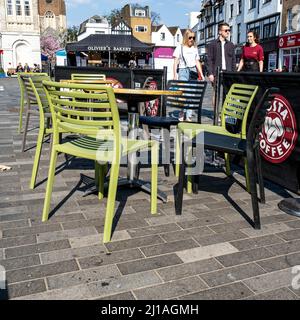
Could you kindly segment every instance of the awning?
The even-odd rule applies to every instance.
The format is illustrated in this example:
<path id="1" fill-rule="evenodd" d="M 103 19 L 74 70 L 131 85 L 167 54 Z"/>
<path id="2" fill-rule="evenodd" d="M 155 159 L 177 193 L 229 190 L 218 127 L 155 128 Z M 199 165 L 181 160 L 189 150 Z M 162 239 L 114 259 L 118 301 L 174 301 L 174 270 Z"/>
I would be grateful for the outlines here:
<path id="1" fill-rule="evenodd" d="M 93 34 L 82 40 L 76 43 L 67 44 L 66 51 L 85 51 L 83 52 L 92 51 L 96 51 L 127 52 L 152 52 L 153 46 L 146 43 L 141 42 L 132 35 L 125 35 L 103 34 Z"/>

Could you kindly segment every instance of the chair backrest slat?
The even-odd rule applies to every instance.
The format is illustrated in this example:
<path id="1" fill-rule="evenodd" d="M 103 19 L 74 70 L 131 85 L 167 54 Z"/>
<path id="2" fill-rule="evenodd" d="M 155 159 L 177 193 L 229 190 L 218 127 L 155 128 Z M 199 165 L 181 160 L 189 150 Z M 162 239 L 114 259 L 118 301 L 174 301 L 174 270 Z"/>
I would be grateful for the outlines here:
<path id="1" fill-rule="evenodd" d="M 106 80 L 106 75 L 104 74 L 71 74 L 71 80 Z"/>
<path id="2" fill-rule="evenodd" d="M 225 98 L 221 114 L 221 122 L 223 127 L 230 131 L 234 133 L 241 133 L 242 138 L 246 138 L 246 131 L 248 114 L 255 96 L 257 92 L 259 87 L 254 85 L 242 84 L 232 84 L 230 89 Z"/>
<path id="3" fill-rule="evenodd" d="M 173 108 L 178 109 L 186 109 L 197 110 L 198 116 L 198 120 L 197 118 L 198 123 L 201 123 L 201 112 L 203 99 L 207 85 L 207 81 L 188 81 L 176 80 L 172 80 L 168 82 L 167 89 L 170 90 L 175 90 L 182 91 L 182 95 L 178 96 L 166 96 L 164 102 L 166 108 L 170 109 L 171 112 Z"/>
<path id="4" fill-rule="evenodd" d="M 119 114 L 115 97 L 112 87 L 100 85 L 62 83 L 58 82 L 44 81 L 43 84 L 49 103 L 52 117 L 54 132 L 57 138 L 59 129 L 65 130 L 71 133 L 77 133 L 96 136 L 100 134 L 105 136 L 109 136 L 116 140 L 117 147 L 120 148 L 120 139 L 121 135 Z"/>

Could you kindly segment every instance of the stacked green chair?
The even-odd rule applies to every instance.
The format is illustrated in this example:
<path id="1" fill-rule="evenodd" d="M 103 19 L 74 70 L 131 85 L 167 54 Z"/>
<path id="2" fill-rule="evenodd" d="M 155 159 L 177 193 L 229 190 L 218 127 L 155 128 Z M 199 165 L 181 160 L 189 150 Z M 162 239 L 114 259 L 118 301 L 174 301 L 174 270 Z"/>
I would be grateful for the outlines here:
<path id="1" fill-rule="evenodd" d="M 178 124 L 178 129 L 176 143 L 176 176 L 179 176 L 180 148 L 182 135 L 184 135 L 191 139 L 195 136 L 198 130 L 202 130 L 223 136 L 231 137 L 235 138 L 246 139 L 248 115 L 253 101 L 258 91 L 259 87 L 254 85 L 240 84 L 233 84 L 230 89 L 225 98 L 221 114 L 221 126 L 206 124 L 200 124 L 184 122 Z M 247 159 L 245 157 L 245 168 L 246 184 L 248 192 L 250 192 L 249 181 L 249 176 Z M 226 174 L 230 176 L 230 161 L 228 153 L 225 153 Z M 188 193 L 192 193 L 192 180 L 190 176 L 188 176 L 188 185 L 187 187 Z"/>
<path id="2" fill-rule="evenodd" d="M 96 182 L 98 185 L 99 195 L 99 199 L 103 198 L 105 168 L 107 163 L 111 163 L 108 193 L 108 197 L 105 218 L 103 243 L 110 242 L 114 214 L 115 200 L 118 183 L 118 179 L 121 156 L 144 149 L 151 149 L 151 214 L 157 213 L 157 186 L 158 164 L 158 145 L 157 141 L 140 140 L 131 140 L 121 137 L 121 132 L 119 115 L 115 96 L 112 88 L 108 86 L 91 85 L 81 84 L 67 84 L 55 82 L 45 81 L 43 83 L 49 103 L 52 116 L 53 134 L 53 143 L 47 184 L 42 219 L 44 221 L 48 220 L 51 196 L 55 173 L 56 162 L 58 153 L 63 153 L 95 161 Z M 69 142 L 59 142 L 59 130 L 69 131 L 72 134 L 79 134 L 79 137 Z"/>
<path id="3" fill-rule="evenodd" d="M 23 116 L 25 104 L 28 106 L 28 103 L 34 103 L 37 101 L 32 101 L 28 100 L 26 94 L 24 84 L 22 77 L 25 76 L 47 76 L 47 73 L 31 73 L 19 72 L 18 74 L 17 72 L 18 81 L 20 89 L 20 101 L 19 120 L 18 133 L 21 133 L 22 129 L 23 121 Z"/>
<path id="4" fill-rule="evenodd" d="M 236 155 L 243 157 L 247 159 L 250 192 L 253 212 L 253 222 L 247 215 L 246 218 L 255 229 L 261 229 L 257 190 L 257 183 L 258 181 L 260 194 L 261 202 L 265 202 L 264 195 L 263 177 L 261 167 L 260 152 L 259 135 L 264 124 L 267 111 L 269 109 L 274 98 L 274 94 L 279 92 L 279 88 L 271 88 L 266 90 L 255 107 L 252 114 L 250 122 L 247 128 L 247 132 L 246 136 L 242 135 L 231 135 L 221 133 L 223 132 L 204 130 L 204 148 Z M 175 203 L 176 214 L 182 214 L 182 206 L 184 182 L 186 171 L 186 167 L 189 169 L 185 162 L 186 156 L 182 151 L 181 157 L 181 161 L 179 173 L 179 179 Z M 198 145 L 194 135 L 192 138 L 182 142 L 181 150 L 184 150 L 184 145 L 190 148 Z M 203 134 L 203 130 L 199 128 L 195 134 Z M 233 85 L 235 89 L 241 91 L 240 85 Z M 188 170 L 186 174 L 190 174 Z M 255 92 L 256 88 L 252 91 Z"/>
<path id="5" fill-rule="evenodd" d="M 105 74 L 71 74 L 71 80 L 106 80 L 106 78 Z"/>

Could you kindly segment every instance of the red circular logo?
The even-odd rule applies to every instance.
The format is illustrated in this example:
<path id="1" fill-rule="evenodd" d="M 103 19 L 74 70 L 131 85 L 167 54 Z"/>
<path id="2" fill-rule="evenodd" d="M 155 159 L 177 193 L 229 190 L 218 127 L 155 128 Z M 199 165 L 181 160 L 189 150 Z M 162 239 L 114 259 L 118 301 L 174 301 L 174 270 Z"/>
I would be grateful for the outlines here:
<path id="1" fill-rule="evenodd" d="M 280 163 L 284 161 L 288 158 L 295 147 L 298 135 L 296 120 L 293 110 L 287 99 L 280 95 L 275 94 L 271 106 L 267 111 L 265 122 L 263 126 L 262 131 L 259 136 L 260 144 L 260 151 L 263 157 L 268 161 L 272 163 Z"/>
<path id="2" fill-rule="evenodd" d="M 157 116 L 159 105 L 159 99 L 155 99 L 155 100 L 148 101 L 145 103 L 145 107 L 147 116 Z M 157 82 L 155 81 L 151 81 L 149 85 L 149 89 L 152 90 L 157 90 Z"/>

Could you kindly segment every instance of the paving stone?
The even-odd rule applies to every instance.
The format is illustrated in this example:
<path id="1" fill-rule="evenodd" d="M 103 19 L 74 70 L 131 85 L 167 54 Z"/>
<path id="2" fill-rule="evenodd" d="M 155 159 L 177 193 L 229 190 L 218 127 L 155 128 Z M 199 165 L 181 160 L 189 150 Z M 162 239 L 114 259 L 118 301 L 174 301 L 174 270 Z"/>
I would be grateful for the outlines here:
<path id="1" fill-rule="evenodd" d="M 194 237 L 195 239 L 200 245 L 205 246 L 211 245 L 219 243 L 232 241 L 234 240 L 247 238 L 249 237 L 240 231 L 238 230 L 234 232 L 232 232 L 216 234 L 215 233 L 211 235 L 207 236 L 202 236 Z"/>
<path id="2" fill-rule="evenodd" d="M 134 290 L 134 293 L 138 300 L 163 300 L 173 298 L 179 296 L 186 295 L 190 293 L 199 291 L 207 288 L 207 285 L 198 277 L 190 277 L 192 278 L 187 278 L 173 281 L 158 285 L 137 290 Z"/>
<path id="3" fill-rule="evenodd" d="M 261 230 L 256 230 L 251 227 L 241 229 L 242 232 L 246 234 L 250 237 L 256 237 L 273 234 L 275 233 L 279 233 L 291 230 L 285 223 L 273 223 L 275 224 L 263 225 Z"/>
<path id="4" fill-rule="evenodd" d="M 78 237 L 69 238 L 69 242 L 70 242 L 72 248 L 78 248 L 97 244 L 102 243 L 103 235 L 104 234 L 97 234 L 93 235 Z M 121 230 L 123 231 L 115 231 L 112 236 L 111 243 L 118 241 L 131 239 L 131 237 L 130 236 L 126 230 Z"/>
<path id="5" fill-rule="evenodd" d="M 183 215 L 164 216 L 159 216 L 146 219 L 145 219 L 149 224 L 153 226 L 167 224 L 175 222 L 180 222 L 188 220 L 196 220 L 196 218 L 194 215 L 190 214 L 181 214 Z"/>
<path id="6" fill-rule="evenodd" d="M 36 236 L 34 235 L 27 235 L 29 236 L 24 236 L 13 238 L 9 238 L 1 239 L 0 237 L 0 248 L 4 248 L 13 247 L 30 244 L 32 244 L 36 243 Z"/>
<path id="7" fill-rule="evenodd" d="M 8 271 L 6 274 L 8 283 L 12 283 L 40 278 L 57 274 L 75 271 L 78 270 L 78 266 L 75 260 L 69 260 L 47 265 L 42 265 L 29 267 L 21 269 Z"/>
<path id="8" fill-rule="evenodd" d="M 270 272 L 288 268 L 295 266 L 300 265 L 300 252 L 296 252 L 298 253 L 293 253 L 291 254 L 264 260 L 256 262 L 261 266 L 268 272 Z"/>
<path id="9" fill-rule="evenodd" d="M 47 278 L 47 282 L 49 290 L 78 285 L 85 283 L 97 282 L 97 281 L 119 277 L 121 276 L 118 268 L 114 265 L 108 265 L 110 266 L 105 266 L 92 269 L 61 274 L 56 276 L 52 276 Z"/>
<path id="10" fill-rule="evenodd" d="M 230 223 L 226 223 L 215 225 L 210 226 L 210 227 L 214 232 L 218 233 L 222 233 L 235 232 L 241 229 L 249 227 L 249 223 L 244 220 L 243 221 L 239 221 Z"/>
<path id="11" fill-rule="evenodd" d="M 71 258 L 79 258 L 97 255 L 105 252 L 105 250 L 104 246 L 99 244 L 100 245 L 88 246 L 90 247 L 74 248 L 70 248 L 59 250 L 43 253 L 40 254 L 42 264 L 48 264 L 61 261 L 73 259 Z"/>
<path id="12" fill-rule="evenodd" d="M 277 244 L 268 246 L 267 249 L 277 255 L 281 255 L 290 253 L 300 251 L 300 240 L 294 240 L 296 241 L 291 241 Z"/>
<path id="13" fill-rule="evenodd" d="M 289 286 L 292 284 L 293 278 L 296 276 L 292 272 L 291 268 L 283 270 L 274 272 L 258 276 L 251 279 L 244 280 L 244 282 L 253 292 L 257 294 L 277 289 L 283 287 Z"/>
<path id="14" fill-rule="evenodd" d="M 4 259 L 4 249 L 0 249 L 0 261 Z"/>
<path id="15" fill-rule="evenodd" d="M 252 277 L 266 273 L 263 269 L 256 264 L 255 263 L 251 263 L 249 264 L 223 269 L 219 271 L 212 272 L 204 274 L 201 275 L 201 280 L 202 278 L 205 282 L 205 283 L 212 287 L 218 286 Z"/>
<path id="16" fill-rule="evenodd" d="M 219 262 L 220 262 L 226 267 L 242 264 L 258 260 L 262 260 L 273 256 L 271 252 L 264 248 L 256 248 L 258 249 L 253 249 L 240 252 L 235 252 L 235 253 L 223 255 L 216 258 Z"/>
<path id="17" fill-rule="evenodd" d="M 290 286 L 288 287 L 290 291 L 294 293 L 298 298 L 299 300 L 300 296 L 300 287 L 298 282 L 297 284 L 297 288 Z"/>
<path id="18" fill-rule="evenodd" d="M 17 257 L 24 256 L 32 254 L 46 252 L 65 249 L 70 248 L 70 244 L 68 240 L 59 240 L 61 241 L 57 241 L 44 243 L 30 245 L 26 245 L 18 247 L 10 248 L 6 249 L 5 252 L 7 258 Z"/>
<path id="19" fill-rule="evenodd" d="M 128 249 L 130 250 L 126 250 L 118 252 L 102 254 L 97 254 L 96 256 L 78 259 L 81 269 L 86 269 L 106 265 L 120 263 L 126 261 L 135 260 L 140 259 L 144 257 L 140 251 L 141 250 L 135 249 Z"/>
<path id="20" fill-rule="evenodd" d="M 207 227 L 198 227 L 200 228 L 195 228 L 187 229 L 179 231 L 164 233 L 166 234 L 161 234 L 161 236 L 165 241 L 169 242 L 173 242 L 175 241 L 188 239 L 195 238 L 200 235 L 203 236 L 214 234 L 214 232 Z"/>
<path id="21" fill-rule="evenodd" d="M 261 300 L 265 301 L 274 300 L 298 300 L 299 298 L 291 291 L 287 288 L 282 288 L 274 290 L 268 292 L 256 295 L 250 297 L 245 299 L 246 300 Z"/>
<path id="22" fill-rule="evenodd" d="M 178 225 L 182 228 L 184 229 L 196 227 L 206 226 L 222 224 L 226 221 L 220 217 L 211 215 L 207 215 L 206 217 L 201 217 L 194 221 L 195 220 L 182 221 L 178 221 Z"/>
<path id="23" fill-rule="evenodd" d="M 25 227 L 29 227 L 29 223 L 28 219 L 25 219 L 21 220 L 5 222 L 0 222 L 0 228 L 1 230 L 10 229 L 21 228 Z"/>
<path id="24" fill-rule="evenodd" d="M 139 260 L 122 263 L 117 264 L 118 267 L 123 275 L 131 274 L 161 268 L 182 263 L 182 260 L 175 254 L 166 254 L 168 255 L 164 255 L 157 257 L 142 259 Z"/>
<path id="25" fill-rule="evenodd" d="M 279 233 L 276 235 L 283 239 L 287 241 L 296 240 L 296 239 L 300 239 L 300 229 L 296 229 L 294 230 L 287 231 L 285 232 Z"/>
<path id="26" fill-rule="evenodd" d="M 93 227 L 84 227 L 86 228 L 81 228 L 68 230 L 56 231 L 52 232 L 48 232 L 40 234 L 37 235 L 37 242 L 39 243 L 51 241 L 61 240 L 70 238 L 75 237 L 85 236 L 98 234 L 95 228 Z"/>
<path id="27" fill-rule="evenodd" d="M 189 262 L 197 261 L 206 259 L 214 257 L 221 256 L 225 254 L 237 252 L 238 250 L 234 247 L 228 243 L 219 243 L 221 244 L 216 244 L 203 247 L 190 249 L 177 252 L 177 254 L 182 261 L 186 263 Z"/>
<path id="28" fill-rule="evenodd" d="M 231 284 L 218 287 L 201 291 L 197 293 L 195 293 L 188 295 L 182 296 L 178 299 L 181 300 L 232 300 L 241 299 L 249 296 L 254 294 L 243 284 L 243 283 L 239 282 Z"/>
<path id="29" fill-rule="evenodd" d="M 21 297 L 37 293 L 43 292 L 47 290 L 44 279 L 39 279 L 37 280 L 24 282 L 8 285 L 8 293 L 9 299 L 15 298 L 17 297 Z"/>
<path id="30" fill-rule="evenodd" d="M 3 237 L 5 238 L 10 237 L 14 237 L 32 234 L 36 234 L 49 233 L 55 231 L 61 230 L 61 228 L 60 224 L 51 224 L 53 225 L 47 224 L 49 225 L 44 225 L 32 227 L 21 228 L 13 229 L 3 230 Z"/>
<path id="31" fill-rule="evenodd" d="M 207 259 L 205 260 L 197 261 L 189 263 L 186 263 L 169 267 L 164 268 L 157 270 L 157 272 L 164 281 L 167 281 L 179 279 L 188 277 L 204 273 L 211 271 L 218 270 L 222 268 L 221 264 L 214 259 Z"/>
<path id="32" fill-rule="evenodd" d="M 173 223 L 169 223 L 171 224 L 165 224 L 156 226 L 152 226 L 144 228 L 135 229 L 129 228 L 131 229 L 127 230 L 130 235 L 132 238 L 141 237 L 149 235 L 160 234 L 169 232 L 176 231 L 180 230 L 180 228 L 177 224 Z"/>
<path id="33" fill-rule="evenodd" d="M 94 297 L 103 297 L 122 292 L 127 292 L 128 290 L 132 290 L 161 283 L 161 281 L 154 271 L 148 271 L 146 272 L 142 272 L 140 273 L 127 275 L 116 279 L 111 279 L 94 283 L 87 284 L 93 298 Z"/>
<path id="34" fill-rule="evenodd" d="M 285 222 L 286 225 L 292 229 L 300 229 L 300 221 L 299 219 L 297 220 L 292 221 L 288 222 Z"/>
<path id="35" fill-rule="evenodd" d="M 2 260 L 0 261 L 0 265 L 1 265 L 7 270 L 5 271 L 16 269 L 20 269 L 26 267 L 37 265 L 41 264 L 40 263 L 40 259 L 38 255 L 29 255 L 31 256 L 27 256 L 14 258 Z"/>
<path id="36" fill-rule="evenodd" d="M 85 220 L 85 219 L 84 215 L 80 212 L 73 212 L 70 214 L 67 213 L 67 214 L 60 216 L 54 216 L 46 223 L 61 223 L 68 222 L 76 220 Z M 38 219 L 30 219 L 32 226 L 43 224 L 43 223 L 40 218 L 36 218 Z"/>
<path id="37" fill-rule="evenodd" d="M 264 236 L 253 238 L 248 238 L 244 240 L 233 241 L 229 242 L 240 251 L 258 248 L 259 247 L 268 246 L 268 250 L 273 247 L 269 245 L 279 243 L 283 243 L 283 240 L 278 237 L 274 235 L 266 235 L 268 236 Z"/>
<path id="38" fill-rule="evenodd" d="M 136 300 L 132 293 L 130 292 L 126 292 L 124 293 L 116 294 L 114 295 L 106 296 L 102 298 L 96 299 L 99 300 L 104 300 L 109 301 L 107 300 L 114 301 L 123 301 Z"/>
<path id="39" fill-rule="evenodd" d="M 64 288 L 44 292 L 16 298 L 13 300 L 85 300 L 89 298 L 91 298 L 91 294 L 86 284 L 82 285 Z"/>

